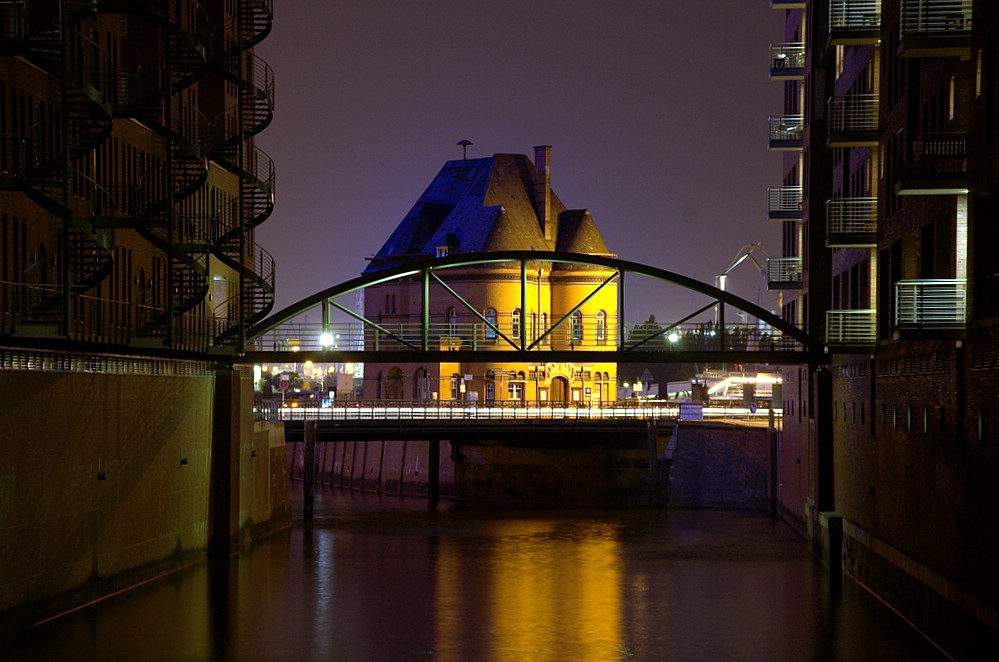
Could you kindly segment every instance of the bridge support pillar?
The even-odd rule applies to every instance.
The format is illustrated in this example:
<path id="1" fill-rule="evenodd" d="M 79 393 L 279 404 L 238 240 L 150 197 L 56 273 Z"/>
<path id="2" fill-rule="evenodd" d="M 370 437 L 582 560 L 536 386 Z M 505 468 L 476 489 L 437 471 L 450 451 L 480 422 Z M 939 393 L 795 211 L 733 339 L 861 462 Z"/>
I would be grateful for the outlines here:
<path id="1" fill-rule="evenodd" d="M 659 464 L 658 449 L 657 427 L 655 419 L 650 418 L 647 422 L 647 443 L 649 474 L 649 483 L 653 491 L 652 495 L 655 501 L 656 506 L 662 505 L 662 488 L 661 473 Z"/>
<path id="2" fill-rule="evenodd" d="M 305 420 L 303 430 L 304 434 L 303 481 L 304 496 L 303 501 L 303 516 L 306 521 L 311 521 L 313 516 L 314 497 L 315 467 L 316 420 Z"/>
<path id="3" fill-rule="evenodd" d="M 428 469 L 428 504 L 429 508 L 435 508 L 439 502 L 440 480 L 440 439 L 430 440 L 429 446 Z"/>
<path id="4" fill-rule="evenodd" d="M 215 371 L 210 470 L 209 475 L 208 532 L 208 554 L 210 558 L 227 558 L 233 551 L 235 544 L 235 535 L 238 528 L 239 496 L 239 465 L 240 389 L 239 374 L 233 366 L 218 366 Z"/>

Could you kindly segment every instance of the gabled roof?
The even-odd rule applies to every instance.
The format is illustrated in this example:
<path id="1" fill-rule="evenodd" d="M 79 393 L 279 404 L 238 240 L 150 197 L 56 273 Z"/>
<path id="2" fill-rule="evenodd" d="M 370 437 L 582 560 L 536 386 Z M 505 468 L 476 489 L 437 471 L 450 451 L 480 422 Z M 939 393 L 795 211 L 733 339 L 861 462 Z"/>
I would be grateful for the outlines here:
<path id="1" fill-rule="evenodd" d="M 534 166 L 525 155 L 497 154 L 489 158 L 448 161 L 371 261 L 365 272 L 369 273 L 424 257 L 435 257 L 438 247 L 447 246 L 450 252 L 474 252 L 512 250 L 565 250 L 572 252 L 609 254 L 591 216 L 584 210 L 567 211 L 559 199 L 552 192 L 550 214 L 553 221 L 553 239 L 546 239 L 534 195 Z"/>

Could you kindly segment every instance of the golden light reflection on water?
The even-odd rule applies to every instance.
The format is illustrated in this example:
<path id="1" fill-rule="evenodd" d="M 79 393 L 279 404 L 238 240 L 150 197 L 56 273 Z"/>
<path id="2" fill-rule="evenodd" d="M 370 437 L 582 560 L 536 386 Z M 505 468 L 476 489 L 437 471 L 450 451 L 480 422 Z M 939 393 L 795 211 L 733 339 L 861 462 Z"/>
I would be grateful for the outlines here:
<path id="1" fill-rule="evenodd" d="M 619 545 L 614 525 L 604 522 L 592 522 L 568 528 L 565 522 L 525 521 L 502 522 L 488 549 L 467 549 L 460 540 L 443 543 L 437 559 L 437 592 L 435 622 L 438 659 L 447 662 L 458 661 L 457 652 L 468 645 L 455 639 L 460 636 L 479 636 L 488 659 L 507 660 L 600 660 L 619 659 L 622 648 L 622 575 Z M 488 592 L 489 600 L 477 633 L 472 633 L 459 621 L 468 614 L 463 608 L 459 567 L 467 570 L 468 554 L 481 554 L 482 585 L 476 591 Z"/>

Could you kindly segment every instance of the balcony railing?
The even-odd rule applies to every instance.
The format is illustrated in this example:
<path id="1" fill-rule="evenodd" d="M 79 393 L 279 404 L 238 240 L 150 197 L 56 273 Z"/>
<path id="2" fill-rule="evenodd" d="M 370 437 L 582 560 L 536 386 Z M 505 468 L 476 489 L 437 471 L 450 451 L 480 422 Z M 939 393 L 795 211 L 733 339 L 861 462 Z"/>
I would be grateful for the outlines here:
<path id="1" fill-rule="evenodd" d="M 895 320 L 896 327 L 907 329 L 941 330 L 962 328 L 966 322 L 967 288 L 965 279 L 925 279 L 923 280 L 904 280 L 896 282 L 895 295 L 896 299 Z"/>
<path id="2" fill-rule="evenodd" d="M 901 10 L 899 53 L 903 56 L 916 57 L 963 56 L 970 55 L 973 0 L 903 0 Z"/>
<path id="3" fill-rule="evenodd" d="M 802 115 L 784 115 L 769 117 L 769 149 L 775 151 L 790 151 L 803 149 L 804 120 Z"/>
<path id="4" fill-rule="evenodd" d="M 896 159 L 901 165 L 900 179 L 896 186 L 896 192 L 900 195 L 937 195 L 960 194 L 968 192 L 967 169 L 967 134 L 963 132 L 950 132 L 946 133 L 918 133 L 906 136 L 898 144 L 898 148 L 901 152 Z"/>
<path id="5" fill-rule="evenodd" d="M 802 221 L 802 186 L 786 186 L 784 187 L 768 187 L 768 197 L 769 221 Z"/>
<path id="6" fill-rule="evenodd" d="M 782 258 L 767 258 L 767 269 L 768 289 L 800 289 L 802 282 L 802 257 L 784 257 Z"/>
<path id="7" fill-rule="evenodd" d="M 829 25 L 830 41 L 833 45 L 876 43 L 880 37 L 881 15 L 881 0 L 829 0 Z"/>
<path id="8" fill-rule="evenodd" d="M 805 62 L 805 47 L 804 42 L 779 42 L 770 45 L 770 79 L 803 79 Z"/>
<path id="9" fill-rule="evenodd" d="M 853 310 L 827 310 L 826 315 L 826 332 L 825 341 L 827 345 L 841 347 L 869 346 L 875 344 L 877 339 L 876 309 L 855 309 Z"/>
<path id="10" fill-rule="evenodd" d="M 831 98 L 828 103 L 829 127 L 828 145 L 834 147 L 850 147 L 873 146 L 878 144 L 879 111 L 877 94 L 857 94 Z"/>
<path id="11" fill-rule="evenodd" d="M 829 200 L 826 204 L 827 232 L 827 242 L 830 247 L 868 247 L 876 245 L 877 233 L 877 198 L 873 196 L 868 197 L 840 198 Z"/>

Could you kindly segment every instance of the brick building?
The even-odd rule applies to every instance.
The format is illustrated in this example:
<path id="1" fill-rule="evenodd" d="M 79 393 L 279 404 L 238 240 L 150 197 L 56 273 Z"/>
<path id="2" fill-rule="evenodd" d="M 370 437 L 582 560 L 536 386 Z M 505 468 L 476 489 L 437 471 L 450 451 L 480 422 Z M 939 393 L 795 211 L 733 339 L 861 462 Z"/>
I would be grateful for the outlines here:
<path id="1" fill-rule="evenodd" d="M 543 349 L 615 349 L 617 306 L 617 282 L 601 287 L 614 273 L 597 267 L 529 261 L 523 293 L 519 264 L 476 265 L 452 270 L 446 282 L 451 292 L 438 285 L 429 314 L 431 334 L 442 349 L 471 347 L 497 351 L 495 362 L 421 365 L 366 363 L 363 397 L 414 400 L 472 400 L 484 403 L 525 402 L 578 405 L 616 400 L 616 363 L 544 362 Z M 370 263 L 366 273 L 435 256 L 473 252 L 540 250 L 612 257 L 588 211 L 567 209 L 551 188 L 551 147 L 536 147 L 534 164 L 525 155 L 499 154 L 486 158 L 448 161 Z M 388 328 L 420 324 L 421 281 L 415 278 L 369 287 L 365 293 L 365 316 Z M 501 354 L 520 345 L 539 343 L 539 361 L 528 364 L 504 361 Z"/>
<path id="2" fill-rule="evenodd" d="M 290 524 L 282 438 L 261 429 L 252 419 L 252 371 L 228 363 L 241 353 L 247 327 L 267 314 L 273 304 L 273 262 L 254 241 L 254 230 L 273 208 L 274 167 L 253 139 L 272 120 L 274 80 L 268 65 L 254 55 L 254 46 L 271 32 L 272 0 L 8 0 L 0 7 L 0 430 L 0 635 L 214 554 L 227 557 L 236 543 Z"/>
<path id="3" fill-rule="evenodd" d="M 999 566 L 991 557 L 999 542 L 995 521 L 999 499 L 992 487 L 999 474 L 999 375 L 996 348 L 999 327 L 996 267 L 999 177 L 999 4 L 988 0 L 772 0 L 773 7 L 785 11 L 785 40 L 771 45 L 770 75 L 785 86 L 784 109 L 770 119 L 770 148 L 783 156 L 783 180 L 769 190 L 769 220 L 783 224 L 783 256 L 769 263 L 771 287 L 785 289 L 783 315 L 826 343 L 832 360 L 829 369 L 785 368 L 781 500 L 785 515 L 805 530 L 828 564 L 872 590 L 946 649 L 959 655 L 975 650 L 973 642 L 994 641 L 999 624 Z"/>

